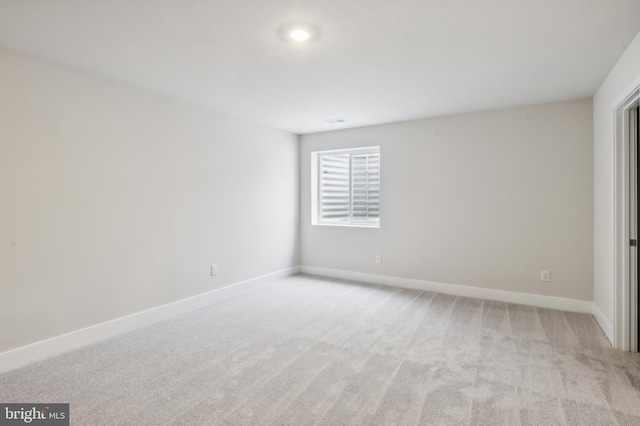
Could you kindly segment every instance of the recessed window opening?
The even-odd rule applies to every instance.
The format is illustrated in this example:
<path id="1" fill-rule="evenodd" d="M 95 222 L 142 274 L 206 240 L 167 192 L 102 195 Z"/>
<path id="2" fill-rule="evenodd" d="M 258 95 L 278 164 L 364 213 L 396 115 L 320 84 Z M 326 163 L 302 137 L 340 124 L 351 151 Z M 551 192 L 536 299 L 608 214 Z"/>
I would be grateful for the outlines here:
<path id="1" fill-rule="evenodd" d="M 380 147 L 375 147 L 312 152 L 312 224 L 319 225 L 374 227 L 380 227 Z"/>

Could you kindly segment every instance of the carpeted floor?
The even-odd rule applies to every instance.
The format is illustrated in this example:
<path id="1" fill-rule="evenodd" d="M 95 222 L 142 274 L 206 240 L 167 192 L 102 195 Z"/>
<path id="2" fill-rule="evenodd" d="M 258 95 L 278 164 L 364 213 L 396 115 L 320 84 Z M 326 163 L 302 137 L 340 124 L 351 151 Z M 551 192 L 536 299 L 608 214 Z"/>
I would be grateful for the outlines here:
<path id="1" fill-rule="evenodd" d="M 0 376 L 0 402 L 70 402 L 71 425 L 199 425 L 273 424 L 280 425 L 474 424 L 493 425 L 590 425 L 607 424 L 640 425 L 640 356 L 612 349 L 592 316 L 511 304 L 299 275 L 275 281 L 255 290 L 224 299 L 199 310 L 11 372 Z"/>

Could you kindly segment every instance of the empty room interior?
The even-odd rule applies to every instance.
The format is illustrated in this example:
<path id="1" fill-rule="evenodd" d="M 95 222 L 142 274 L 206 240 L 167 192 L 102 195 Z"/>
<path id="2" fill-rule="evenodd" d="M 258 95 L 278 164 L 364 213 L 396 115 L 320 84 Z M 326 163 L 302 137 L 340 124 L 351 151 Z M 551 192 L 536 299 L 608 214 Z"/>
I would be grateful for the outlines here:
<path id="1" fill-rule="evenodd" d="M 0 1 L 0 424 L 155 425 L 469 425 L 640 425 L 639 202 L 640 4 L 639 0 L 491 1 L 268 0 Z"/>

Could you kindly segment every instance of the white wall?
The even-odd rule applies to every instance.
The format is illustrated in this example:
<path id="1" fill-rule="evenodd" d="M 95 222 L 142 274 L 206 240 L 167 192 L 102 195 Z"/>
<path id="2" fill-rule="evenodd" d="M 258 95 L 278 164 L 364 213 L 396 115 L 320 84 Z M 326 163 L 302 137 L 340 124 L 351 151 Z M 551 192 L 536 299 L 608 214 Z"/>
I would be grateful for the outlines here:
<path id="1" fill-rule="evenodd" d="M 601 324 L 604 328 L 611 327 L 614 323 L 614 163 L 614 109 L 632 89 L 640 84 L 640 34 L 638 34 L 606 78 L 594 97 L 594 253 L 594 302 L 601 313 L 600 321 L 605 320 L 610 324 Z"/>
<path id="2" fill-rule="evenodd" d="M 98 77 L 0 49 L 0 352 L 298 264 L 298 147 L 297 136 Z M 219 264 L 219 277 L 209 277 L 209 265 Z"/>
<path id="3" fill-rule="evenodd" d="M 422 120 L 301 136 L 301 265 L 350 271 L 590 301 L 593 295 L 592 234 L 593 225 L 592 148 L 592 101 L 587 99 L 529 107 Z M 310 155 L 311 151 L 376 145 L 382 147 L 381 229 L 311 226 L 310 201 Z M 540 273 L 543 269 L 551 271 L 551 283 L 540 283 Z M 375 264 L 375 254 L 382 254 L 383 264 Z"/>

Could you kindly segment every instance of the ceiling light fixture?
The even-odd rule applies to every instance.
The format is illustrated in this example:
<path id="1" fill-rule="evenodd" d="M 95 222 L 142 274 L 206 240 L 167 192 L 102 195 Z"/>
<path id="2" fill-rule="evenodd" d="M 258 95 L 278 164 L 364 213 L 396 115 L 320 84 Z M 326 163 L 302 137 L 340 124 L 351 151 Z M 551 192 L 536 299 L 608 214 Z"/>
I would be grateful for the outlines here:
<path id="1" fill-rule="evenodd" d="M 296 43 L 307 43 L 316 40 L 319 35 L 319 31 L 315 26 L 305 23 L 292 23 L 281 26 L 278 30 L 278 34 L 283 40 Z"/>
<path id="2" fill-rule="evenodd" d="M 297 29 L 290 32 L 289 36 L 292 40 L 299 41 L 304 41 L 308 39 L 310 34 L 306 31 L 301 29 Z"/>

